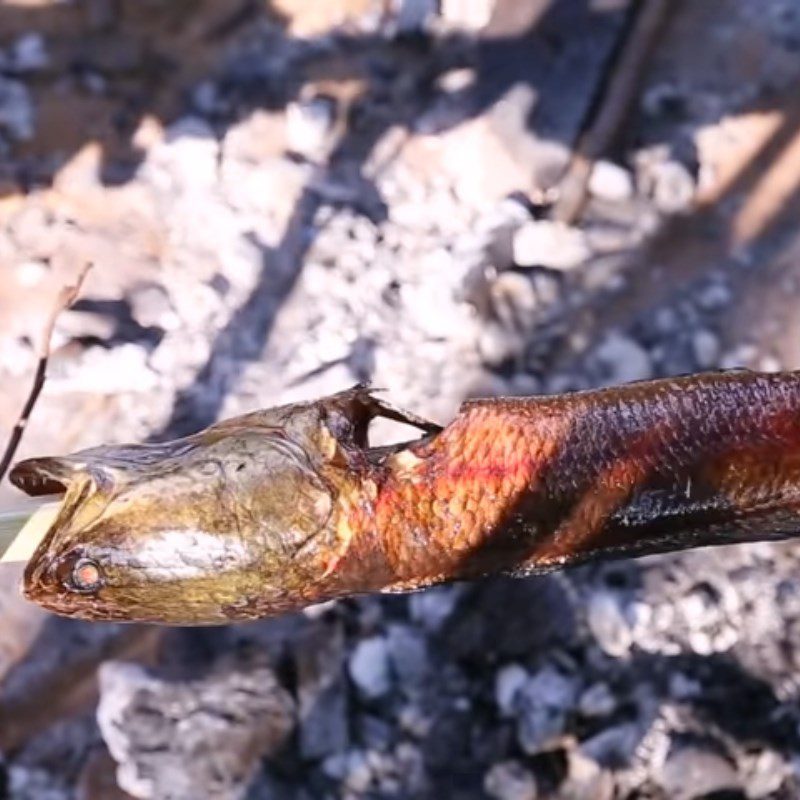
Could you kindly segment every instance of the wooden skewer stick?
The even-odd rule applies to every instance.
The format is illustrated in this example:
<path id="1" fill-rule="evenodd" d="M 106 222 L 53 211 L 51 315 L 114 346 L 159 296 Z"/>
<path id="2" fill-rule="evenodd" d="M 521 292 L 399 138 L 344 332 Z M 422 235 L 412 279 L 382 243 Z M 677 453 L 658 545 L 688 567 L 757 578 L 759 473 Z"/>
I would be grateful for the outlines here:
<path id="1" fill-rule="evenodd" d="M 77 300 L 84 281 L 92 265 L 87 262 L 79 272 L 74 283 L 61 289 L 45 321 L 38 348 L 38 362 L 31 388 L 19 418 L 0 457 L 0 482 L 4 479 L 19 445 L 28 421 L 45 383 L 53 331 L 59 314 L 70 307 Z M 22 509 L 0 513 L 0 563 L 27 561 L 33 554 L 54 520 L 61 502 L 44 502 Z"/>
<path id="2" fill-rule="evenodd" d="M 18 562 L 26 562 L 30 559 L 52 524 L 55 520 L 61 505 L 61 500 L 43 502 L 36 506 L 0 513 L 0 564 Z"/>

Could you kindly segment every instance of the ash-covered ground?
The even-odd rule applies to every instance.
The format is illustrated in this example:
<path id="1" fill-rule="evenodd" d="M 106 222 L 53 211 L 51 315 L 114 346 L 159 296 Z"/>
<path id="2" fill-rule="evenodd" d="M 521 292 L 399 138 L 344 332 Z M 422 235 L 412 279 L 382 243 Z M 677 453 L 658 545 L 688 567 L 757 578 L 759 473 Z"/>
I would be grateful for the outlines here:
<path id="1" fill-rule="evenodd" d="M 58 319 L 50 375 L 18 455 L 65 452 L 101 442 L 168 439 L 244 410 L 326 394 L 369 379 L 395 403 L 444 423 L 467 396 L 550 393 L 720 367 L 797 368 L 800 363 L 800 6 L 793 0 L 732 0 L 670 4 L 622 128 L 590 173 L 588 201 L 575 225 L 553 222 L 552 212 L 574 148 L 603 107 L 609 74 L 633 27 L 628 0 L 339 0 L 330 3 L 188 0 L 0 1 L 0 430 L 11 429 L 29 387 L 39 332 L 54 295 L 88 259 L 95 264 L 78 305 Z M 350 600 L 284 619 L 218 629 L 170 629 L 83 623 L 50 617 L 19 598 L 13 569 L 0 573 L 0 794 L 17 800 L 351 798 L 788 798 L 800 796 L 800 570 L 797 544 L 717 549 L 588 567 L 545 578 L 444 587 L 409 596 Z M 8 486 L 0 488 L 3 504 L 18 502 Z"/>

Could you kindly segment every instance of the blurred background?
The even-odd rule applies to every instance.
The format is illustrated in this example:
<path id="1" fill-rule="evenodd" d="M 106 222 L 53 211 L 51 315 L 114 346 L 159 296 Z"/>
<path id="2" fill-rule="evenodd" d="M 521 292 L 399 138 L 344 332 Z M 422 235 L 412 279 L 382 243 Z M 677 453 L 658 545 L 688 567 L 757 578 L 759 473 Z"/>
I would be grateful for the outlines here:
<path id="1" fill-rule="evenodd" d="M 468 396 L 549 393 L 721 367 L 800 367 L 800 9 L 797 0 L 219 0 L 0 0 L 0 435 L 12 428 L 30 386 L 39 335 L 54 297 L 88 260 L 95 264 L 76 306 L 58 318 L 48 381 L 18 455 L 62 453 L 101 442 L 170 439 L 245 410 L 326 394 L 369 379 L 395 403 L 444 423 Z M 18 598 L 18 570 L 0 570 L 0 796 L 24 800 L 407 798 L 727 798 L 800 797 L 800 550 L 792 543 L 719 549 L 583 568 L 547 578 L 446 587 L 406 597 L 346 601 L 282 619 L 219 629 L 176 629 L 82 623 L 51 617 Z M 0 505 L 19 502 L 5 484 Z"/>

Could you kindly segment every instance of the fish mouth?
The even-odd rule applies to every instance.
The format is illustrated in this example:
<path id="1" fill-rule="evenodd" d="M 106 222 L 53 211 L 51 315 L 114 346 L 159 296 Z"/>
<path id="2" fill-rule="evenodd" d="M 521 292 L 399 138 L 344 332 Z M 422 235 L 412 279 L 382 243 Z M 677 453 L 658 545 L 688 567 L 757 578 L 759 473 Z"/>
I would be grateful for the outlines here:
<path id="1" fill-rule="evenodd" d="M 162 443 L 102 445 L 79 451 L 69 455 L 37 457 L 18 462 L 9 473 L 9 479 L 12 484 L 30 496 L 66 493 L 73 484 L 89 480 L 99 491 L 110 491 L 121 477 L 133 481 L 137 476 L 146 474 L 156 465 L 174 457 L 179 457 L 194 447 L 193 438 Z"/>
<path id="2" fill-rule="evenodd" d="M 38 457 L 19 462 L 8 475 L 13 485 L 33 497 L 48 495 L 61 499 L 61 506 L 27 562 L 23 575 L 22 592 L 25 597 L 52 611 L 63 612 L 74 599 L 63 587 L 64 560 L 55 544 L 71 527 L 77 516 L 86 517 L 87 501 L 105 494 L 110 499 L 114 478 L 75 456 L 59 457 Z M 90 517 L 101 513 L 107 503 L 101 502 L 89 510 Z M 67 536 L 60 544 L 68 544 L 71 537 Z"/>
<path id="3" fill-rule="evenodd" d="M 9 474 L 9 479 L 12 484 L 29 496 L 64 495 L 71 480 L 75 478 L 76 468 L 67 458 L 53 457 L 40 457 L 22 461 L 15 465 Z"/>

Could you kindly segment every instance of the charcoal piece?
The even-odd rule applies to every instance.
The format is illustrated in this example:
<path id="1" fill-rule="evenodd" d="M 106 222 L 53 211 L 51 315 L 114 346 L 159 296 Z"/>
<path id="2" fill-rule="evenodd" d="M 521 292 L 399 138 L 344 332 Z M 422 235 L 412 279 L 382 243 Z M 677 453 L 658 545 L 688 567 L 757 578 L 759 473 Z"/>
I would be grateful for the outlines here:
<path id="1" fill-rule="evenodd" d="M 449 654 L 456 658 L 465 658 L 483 661 L 494 657 L 505 658 L 521 657 L 571 640 L 575 634 L 574 610 L 563 580 L 547 576 L 526 581 L 509 578 L 487 580 L 472 586 L 459 614 L 454 614 L 443 630 L 443 644 Z"/>

